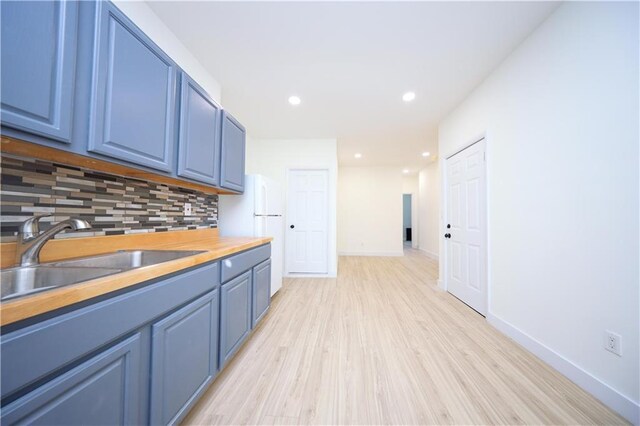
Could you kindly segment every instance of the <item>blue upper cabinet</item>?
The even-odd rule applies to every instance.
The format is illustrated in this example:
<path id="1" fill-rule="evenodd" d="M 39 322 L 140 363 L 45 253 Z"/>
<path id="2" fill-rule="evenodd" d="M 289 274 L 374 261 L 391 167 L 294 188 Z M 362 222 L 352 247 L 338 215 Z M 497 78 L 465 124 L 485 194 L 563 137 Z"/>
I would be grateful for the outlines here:
<path id="1" fill-rule="evenodd" d="M 235 119 L 223 110 L 221 141 L 221 170 L 220 187 L 239 192 L 244 192 L 245 164 L 246 132 L 244 127 Z"/>
<path id="2" fill-rule="evenodd" d="M 136 164 L 171 173 L 173 163 L 172 158 L 175 145 L 176 95 L 177 67 L 173 61 L 110 2 L 105 1 L 97 3 L 89 143 L 89 151 L 109 156 Z"/>
<path id="3" fill-rule="evenodd" d="M 195 83 L 184 71 L 181 78 L 181 93 L 179 134 L 178 175 L 216 186 L 219 186 L 220 168 L 220 134 L 219 130 L 221 109 L 200 86 Z"/>
<path id="4" fill-rule="evenodd" d="M 2 1 L 1 6 L 1 87 L 2 99 L 0 112 L 2 125 L 53 139 L 60 142 L 69 143 L 71 139 L 78 21 L 78 2 L 38 2 Z"/>

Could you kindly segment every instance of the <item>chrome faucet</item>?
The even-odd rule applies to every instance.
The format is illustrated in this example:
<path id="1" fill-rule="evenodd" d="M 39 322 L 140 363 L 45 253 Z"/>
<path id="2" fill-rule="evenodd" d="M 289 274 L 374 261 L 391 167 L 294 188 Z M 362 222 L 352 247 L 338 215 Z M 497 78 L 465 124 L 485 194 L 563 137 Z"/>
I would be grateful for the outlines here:
<path id="1" fill-rule="evenodd" d="M 31 266 L 39 263 L 39 258 L 40 252 L 45 244 L 57 234 L 67 229 L 74 231 L 90 229 L 91 225 L 86 221 L 78 218 L 72 218 L 60 222 L 46 231 L 40 233 L 39 226 L 39 222 L 41 218 L 50 216 L 52 215 L 40 215 L 28 219 L 22 223 L 19 229 L 18 238 L 16 248 L 16 262 L 21 266 Z"/>

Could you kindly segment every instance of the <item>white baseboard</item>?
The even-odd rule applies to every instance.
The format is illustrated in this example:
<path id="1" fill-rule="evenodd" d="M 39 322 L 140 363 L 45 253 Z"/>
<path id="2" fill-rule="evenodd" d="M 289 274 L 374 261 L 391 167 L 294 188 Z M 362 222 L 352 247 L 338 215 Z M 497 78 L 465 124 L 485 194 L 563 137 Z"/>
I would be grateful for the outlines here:
<path id="1" fill-rule="evenodd" d="M 572 362 L 509 323 L 489 313 L 486 318 L 491 325 L 515 341 L 589 393 L 632 423 L 636 425 L 640 424 L 640 405 L 603 382 Z"/>
<path id="2" fill-rule="evenodd" d="M 404 253 L 402 252 L 339 252 L 339 256 L 363 256 L 386 257 L 399 257 L 404 255 Z"/>
<path id="3" fill-rule="evenodd" d="M 334 273 L 319 274 L 301 273 L 285 273 L 282 277 L 289 278 L 336 278 L 337 275 Z"/>
<path id="4" fill-rule="evenodd" d="M 434 260 L 439 260 L 439 255 L 437 254 L 422 248 L 419 248 L 420 251 L 424 253 L 425 253 L 426 256 Z"/>

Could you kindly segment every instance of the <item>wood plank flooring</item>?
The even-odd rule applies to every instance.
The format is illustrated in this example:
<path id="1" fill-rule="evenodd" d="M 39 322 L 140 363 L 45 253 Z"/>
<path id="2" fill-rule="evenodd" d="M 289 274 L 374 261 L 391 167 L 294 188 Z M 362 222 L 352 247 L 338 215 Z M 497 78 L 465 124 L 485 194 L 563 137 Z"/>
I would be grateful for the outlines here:
<path id="1" fill-rule="evenodd" d="M 245 345 L 186 418 L 184 424 L 205 425 L 267 424 L 271 425 L 320 424 L 625 424 L 623 419 L 488 324 L 485 319 L 452 296 L 436 288 L 437 263 L 411 249 L 406 249 L 404 257 L 340 257 L 338 279 L 288 279 L 272 303 L 270 311 Z"/>

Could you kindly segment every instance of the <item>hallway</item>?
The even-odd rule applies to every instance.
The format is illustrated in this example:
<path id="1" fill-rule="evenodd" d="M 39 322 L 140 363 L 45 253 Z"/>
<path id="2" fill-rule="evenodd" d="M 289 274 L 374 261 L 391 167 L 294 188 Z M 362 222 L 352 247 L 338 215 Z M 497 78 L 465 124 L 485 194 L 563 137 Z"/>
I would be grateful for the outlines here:
<path id="1" fill-rule="evenodd" d="M 417 250 L 405 249 L 405 257 L 340 257 L 338 279 L 289 279 L 273 302 L 266 319 L 185 420 L 185 424 L 559 424 L 621 424 L 626 422 L 582 390 L 490 326 L 481 316 L 436 286 L 438 264 Z"/>

